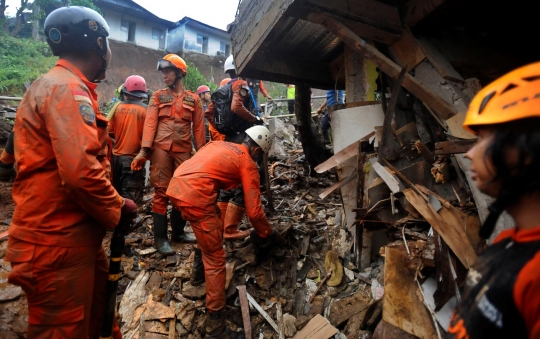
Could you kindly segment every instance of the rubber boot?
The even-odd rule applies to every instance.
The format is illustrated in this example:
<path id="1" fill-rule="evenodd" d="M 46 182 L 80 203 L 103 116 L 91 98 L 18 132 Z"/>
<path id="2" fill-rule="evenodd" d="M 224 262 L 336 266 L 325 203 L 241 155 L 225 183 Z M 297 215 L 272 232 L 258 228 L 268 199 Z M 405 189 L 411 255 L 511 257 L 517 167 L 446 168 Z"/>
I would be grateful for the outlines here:
<path id="1" fill-rule="evenodd" d="M 193 260 L 192 268 L 192 272 L 190 280 L 192 286 L 197 286 L 202 284 L 205 280 L 204 270 L 204 266 L 202 258 L 202 251 L 199 249 L 195 249 L 194 262 Z"/>
<path id="2" fill-rule="evenodd" d="M 172 255 L 175 253 L 168 240 L 167 233 L 167 218 L 166 214 L 159 214 L 154 212 L 153 214 L 154 228 L 153 226 L 154 234 L 154 246 L 160 254 L 167 256 Z"/>
<path id="3" fill-rule="evenodd" d="M 224 229 L 224 240 L 237 240 L 246 238 L 250 234 L 250 230 L 240 231 L 237 228 L 237 227 L 245 213 L 245 207 L 238 205 L 232 201 L 230 201 L 227 207 L 227 210 L 223 225 Z"/>
<path id="4" fill-rule="evenodd" d="M 226 218 L 227 209 L 229 202 L 230 201 L 218 201 L 217 203 L 217 207 L 218 207 L 221 213 L 220 218 L 222 225 L 222 229 L 224 232 L 225 216 Z"/>
<path id="5" fill-rule="evenodd" d="M 208 312 L 208 314 L 205 327 L 206 331 L 205 339 L 230 339 L 231 337 L 226 327 L 226 316 L 224 308 L 223 310 L 215 312 Z"/>
<path id="6" fill-rule="evenodd" d="M 186 222 L 182 217 L 180 212 L 174 209 L 173 208 L 170 215 L 172 232 L 171 239 L 172 241 L 182 243 L 191 243 L 193 244 L 197 242 L 196 238 L 194 236 L 186 234 L 184 229 Z"/>

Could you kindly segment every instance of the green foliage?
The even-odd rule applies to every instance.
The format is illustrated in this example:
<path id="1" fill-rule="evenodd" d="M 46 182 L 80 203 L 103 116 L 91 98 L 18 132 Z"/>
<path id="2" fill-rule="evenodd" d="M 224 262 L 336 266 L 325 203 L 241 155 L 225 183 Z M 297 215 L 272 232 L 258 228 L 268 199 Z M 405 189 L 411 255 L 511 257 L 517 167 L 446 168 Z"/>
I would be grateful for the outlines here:
<path id="1" fill-rule="evenodd" d="M 39 4 L 41 10 L 40 17 L 44 18 L 51 12 L 55 9 L 68 5 L 77 6 L 82 6 L 90 8 L 96 11 L 102 15 L 101 10 L 96 6 L 92 0 L 35 0 L 35 3 Z"/>
<path id="2" fill-rule="evenodd" d="M 195 92 L 198 87 L 202 85 L 207 85 L 213 93 L 218 87 L 218 86 L 212 82 L 208 81 L 201 73 L 195 65 L 195 64 L 187 60 L 186 61 L 188 68 L 188 74 L 183 80 L 184 87 L 189 90 Z"/>
<path id="3" fill-rule="evenodd" d="M 32 82 L 44 74 L 54 66 L 57 60 L 52 54 L 47 44 L 43 42 L 36 41 L 32 39 L 23 39 L 9 36 L 6 32 L 0 29 L 0 93 L 8 93 L 12 95 L 22 95 L 25 91 L 24 82 Z"/>

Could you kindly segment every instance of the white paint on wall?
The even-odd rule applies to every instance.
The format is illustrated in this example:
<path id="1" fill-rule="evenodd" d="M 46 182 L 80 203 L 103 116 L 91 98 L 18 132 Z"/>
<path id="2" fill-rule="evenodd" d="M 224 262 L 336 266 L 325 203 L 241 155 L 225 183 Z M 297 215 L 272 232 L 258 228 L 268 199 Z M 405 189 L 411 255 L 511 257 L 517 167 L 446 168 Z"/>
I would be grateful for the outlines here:
<path id="1" fill-rule="evenodd" d="M 109 39 L 121 42 L 135 43 L 135 45 L 158 50 L 159 48 L 159 35 L 157 39 L 153 36 L 153 29 L 159 30 L 162 35 L 165 42 L 164 50 L 166 48 L 166 37 L 167 31 L 166 27 L 156 22 L 153 22 L 108 9 L 101 9 L 108 24 L 110 29 Z M 134 41 L 128 41 L 128 30 L 126 27 L 122 27 L 122 21 L 125 21 L 135 25 Z"/>

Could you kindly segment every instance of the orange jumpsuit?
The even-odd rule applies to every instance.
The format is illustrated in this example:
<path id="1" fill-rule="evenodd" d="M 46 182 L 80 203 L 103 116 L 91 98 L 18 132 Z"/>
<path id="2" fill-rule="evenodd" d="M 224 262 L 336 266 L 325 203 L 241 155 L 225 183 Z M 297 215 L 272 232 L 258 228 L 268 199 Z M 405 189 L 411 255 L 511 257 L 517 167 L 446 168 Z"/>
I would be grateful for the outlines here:
<path id="1" fill-rule="evenodd" d="M 223 232 L 220 219 L 217 214 L 216 200 L 220 189 L 228 190 L 243 185 L 247 216 L 257 232 L 262 238 L 266 238 L 272 231 L 261 205 L 259 176 L 256 164 L 249 155 L 246 146 L 222 141 L 214 142 L 212 141 L 196 153 L 193 158 L 183 163 L 175 172 L 167 191 L 174 208 L 181 211 L 183 218 L 189 221 L 196 237 L 198 245 L 202 252 L 206 281 L 211 283 L 206 283 L 206 306 L 209 311 L 219 311 L 225 307 L 225 253 L 223 249 Z"/>
<path id="2" fill-rule="evenodd" d="M 204 115 L 197 94 L 187 90 L 178 96 L 167 88 L 154 92 L 152 100 L 148 108 L 145 121 L 141 146 L 147 148 L 153 148 L 150 171 L 150 182 L 155 189 L 152 211 L 161 214 L 166 214 L 168 199 L 166 191 L 175 169 L 191 157 L 192 145 L 191 132 L 192 128 L 196 150 L 200 149 L 206 142 L 205 134 Z"/>
<path id="3" fill-rule="evenodd" d="M 141 201 L 144 185 L 144 169 L 137 171 L 131 171 L 131 163 L 133 159 L 140 151 L 147 106 L 142 101 L 134 99 L 127 99 L 116 108 L 114 115 L 110 119 L 108 128 L 109 134 L 115 138 L 116 142 L 112 151 L 113 155 L 113 184 L 116 189 L 123 197 L 131 199 L 137 202 Z"/>
<path id="4" fill-rule="evenodd" d="M 107 228 L 113 229 L 120 220 L 122 199 L 111 185 L 107 171 L 110 167 L 106 156 L 108 147 L 107 121 L 98 110 L 96 84 L 89 82 L 77 68 L 65 60 L 60 60 L 53 69 L 34 83 L 26 93 L 18 109 L 15 125 L 15 155 L 18 173 L 13 188 L 13 196 L 16 206 L 10 227 L 10 235 L 5 260 L 11 262 L 12 270 L 9 276 L 9 282 L 21 286 L 27 295 L 29 308 L 29 323 L 27 338 L 98 338 L 105 306 L 105 296 L 108 268 L 107 259 L 101 244 Z M 115 325 L 114 338 L 122 338 L 119 329 Z"/>

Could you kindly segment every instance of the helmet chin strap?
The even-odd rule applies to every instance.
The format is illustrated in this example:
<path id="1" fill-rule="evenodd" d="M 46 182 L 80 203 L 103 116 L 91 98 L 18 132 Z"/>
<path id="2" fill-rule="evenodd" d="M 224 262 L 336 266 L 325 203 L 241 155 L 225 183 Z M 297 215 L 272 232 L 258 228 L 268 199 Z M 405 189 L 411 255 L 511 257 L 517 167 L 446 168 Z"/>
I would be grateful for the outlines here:
<path id="1" fill-rule="evenodd" d="M 94 77 L 95 78 L 91 81 L 94 83 L 99 83 L 102 81 L 98 79 L 106 72 L 107 68 L 107 62 L 106 58 L 107 54 L 107 41 L 106 37 L 103 37 L 102 41 L 103 41 L 104 48 L 102 50 L 96 42 L 95 49 L 97 52 L 102 58 L 102 63 L 101 67 L 98 71 Z"/>
<path id="2" fill-rule="evenodd" d="M 177 83 L 184 77 L 182 75 L 179 70 L 173 83 L 173 84 L 168 86 L 171 90 L 175 88 L 176 88 Z"/>

